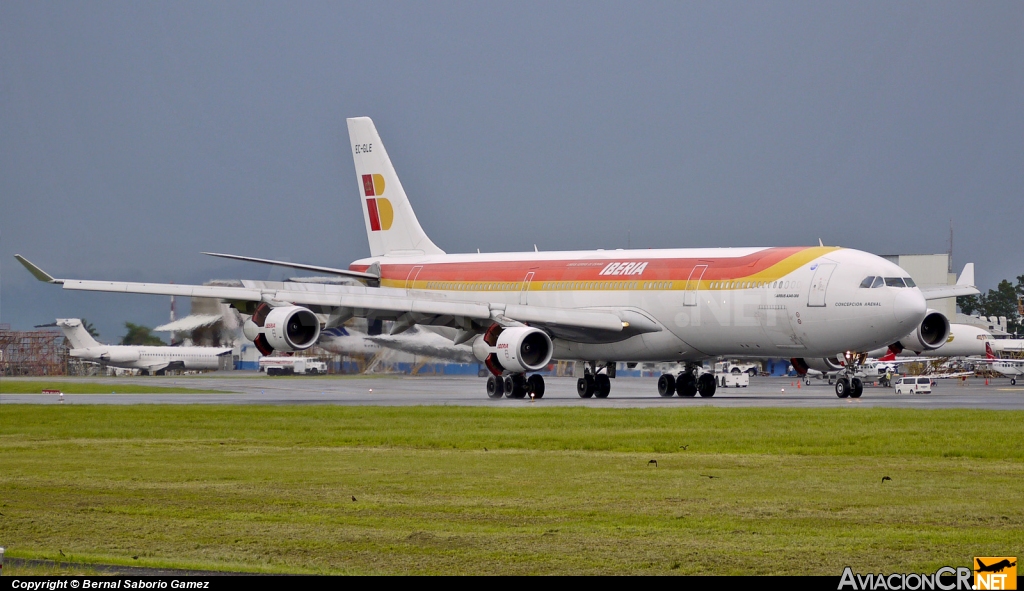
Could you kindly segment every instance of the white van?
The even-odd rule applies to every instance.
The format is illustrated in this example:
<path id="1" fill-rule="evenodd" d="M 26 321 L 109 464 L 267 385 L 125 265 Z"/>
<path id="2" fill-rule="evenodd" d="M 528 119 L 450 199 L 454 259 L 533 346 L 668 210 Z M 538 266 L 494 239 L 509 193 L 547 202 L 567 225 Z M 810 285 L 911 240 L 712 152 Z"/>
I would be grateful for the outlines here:
<path id="1" fill-rule="evenodd" d="M 901 394 L 906 393 L 910 394 L 921 393 L 927 394 L 931 393 L 931 379 L 926 377 L 903 377 L 897 379 L 893 384 L 896 394 Z"/>

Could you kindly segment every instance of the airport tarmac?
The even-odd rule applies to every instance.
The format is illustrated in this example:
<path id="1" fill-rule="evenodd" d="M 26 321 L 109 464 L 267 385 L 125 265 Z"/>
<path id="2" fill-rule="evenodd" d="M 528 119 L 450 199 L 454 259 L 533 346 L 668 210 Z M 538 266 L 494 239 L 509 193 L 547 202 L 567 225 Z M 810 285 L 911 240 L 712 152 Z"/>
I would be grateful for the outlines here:
<path id="1" fill-rule="evenodd" d="M 111 394 L 65 394 L 62 403 L 57 395 L 34 393 L 0 395 L 0 403 L 59 404 L 319 404 L 396 406 L 413 405 L 443 405 L 500 407 L 541 406 L 579 406 L 601 408 L 675 407 L 684 406 L 830 408 L 855 406 L 901 408 L 943 408 L 1024 410 L 1024 386 L 1011 386 L 1008 379 L 993 379 L 987 386 L 984 379 L 972 378 L 964 386 L 953 380 L 940 380 L 929 395 L 896 395 L 892 389 L 867 386 L 861 399 L 839 399 L 826 381 L 812 380 L 809 386 L 790 378 L 753 377 L 748 388 L 719 389 L 713 398 L 663 398 L 656 393 L 656 378 L 620 378 L 613 380 L 612 395 L 606 399 L 581 399 L 576 395 L 574 378 L 546 378 L 546 396 L 533 402 L 528 399 L 487 399 L 484 390 L 484 378 L 467 377 L 347 376 L 295 377 L 266 377 L 254 372 L 231 372 L 206 376 L 106 378 L 54 378 L 62 382 L 82 380 L 92 384 L 110 384 Z M 218 393 L 172 394 L 130 394 L 132 384 L 222 391 Z M 8 389 L 21 378 L 4 378 Z M 40 378 L 24 378 L 37 383 Z"/>

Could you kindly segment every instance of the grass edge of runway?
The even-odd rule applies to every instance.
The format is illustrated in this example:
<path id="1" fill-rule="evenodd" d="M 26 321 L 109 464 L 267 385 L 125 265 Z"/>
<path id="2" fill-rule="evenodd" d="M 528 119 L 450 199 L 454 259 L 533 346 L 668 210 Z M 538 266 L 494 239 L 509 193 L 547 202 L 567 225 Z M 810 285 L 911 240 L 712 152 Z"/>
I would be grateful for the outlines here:
<path id="1" fill-rule="evenodd" d="M 721 499 L 693 497 L 707 515 L 683 513 L 693 523 L 678 534 L 694 535 L 716 552 L 739 552 L 727 540 L 740 534 L 745 545 L 763 536 L 789 540 L 774 523 L 788 523 L 803 510 L 817 525 L 807 530 L 808 554 L 821 542 L 815 528 L 829 530 L 828 543 L 857 545 L 848 536 L 871 535 L 857 519 L 831 516 L 830 499 L 799 490 L 852 478 L 851 501 L 836 504 L 838 512 L 878 512 L 891 532 L 873 541 L 884 554 L 911 544 L 957 548 L 971 538 L 990 550 L 1008 535 L 1002 522 L 985 522 L 992 507 L 972 506 L 989 497 L 1019 506 L 1020 493 L 1007 491 L 1000 470 L 1021 471 L 1021 450 L 992 441 L 1020 439 L 1023 412 L 864 409 L 667 409 L 364 407 L 66 407 L 19 405 L 0 408 L 0 452 L 14 473 L 0 479 L 10 533 L 40 535 L 40 541 L 71 538 L 61 549 L 85 562 L 178 568 L 294 572 L 463 572 L 450 562 L 455 555 L 507 565 L 506 572 L 531 572 L 607 572 L 602 565 L 573 558 L 560 565 L 522 551 L 522 540 L 545 544 L 546 528 L 573 534 L 617 557 L 623 572 L 689 572 L 686 555 L 674 555 L 665 563 L 643 559 L 632 530 L 653 532 L 644 544 L 663 549 L 681 511 L 665 495 L 677 481 L 696 491 L 718 490 Z M 139 561 L 106 547 L 98 534 L 60 531 L 95 523 L 105 538 L 120 522 L 156 537 L 190 526 L 222 546 L 218 560 L 187 547 L 179 560 L 148 547 Z M 957 528 L 937 527 L 916 506 L 888 495 L 911 494 L 956 523 L 960 510 L 943 498 L 951 490 L 962 491 L 965 519 Z M 511 478 L 539 494 L 527 508 L 472 476 L 477 470 L 496 480 Z M 233 544 L 257 546 L 259 556 L 272 555 L 273 542 L 260 542 L 248 530 L 275 531 L 289 548 L 278 558 L 299 557 L 294 564 L 252 559 Z M 351 564 L 307 525 L 309 520 L 343 531 L 345 555 L 360 554 L 363 561 Z M 11 557 L 61 559 L 46 543 L 27 547 L 7 541 Z M 792 502 L 759 487 L 776 477 L 806 503 Z M 191 505 L 212 492 L 221 496 L 210 510 Z M 512 547 L 498 552 L 461 548 L 461 539 L 473 540 L 484 549 Z M 830 530 L 829 519 L 847 519 L 849 532 Z M 590 499 L 595 511 L 579 512 L 570 501 Z M 339 490 L 340 501 L 314 485 L 325 481 Z M 252 491 L 271 498 L 245 510 Z M 1020 508 L 1004 514 L 1020 531 Z M 360 484 L 359 476 L 390 483 L 380 487 Z M 324 563 L 304 557 L 307 552 L 324 552 Z M 632 554 L 607 546 L 619 538 Z M 451 504 L 437 501 L 438 490 L 452 495 Z M 551 474 L 579 464 L 578 474 Z M 633 495 L 624 484 L 635 479 L 640 486 Z M 874 480 L 883 473 L 896 479 L 894 484 Z M 969 532 L 974 523 L 990 528 L 989 532 Z M 702 480 L 700 470 L 726 479 Z M 397 565 L 390 571 L 384 555 L 391 555 Z M 328 478 L 306 463 L 323 465 Z M 498 524 L 480 529 L 479 518 Z M 896 507 L 878 505 L 880 494 Z M 638 502 L 644 510 L 621 512 Z M 756 557 L 758 546 L 741 548 Z"/>

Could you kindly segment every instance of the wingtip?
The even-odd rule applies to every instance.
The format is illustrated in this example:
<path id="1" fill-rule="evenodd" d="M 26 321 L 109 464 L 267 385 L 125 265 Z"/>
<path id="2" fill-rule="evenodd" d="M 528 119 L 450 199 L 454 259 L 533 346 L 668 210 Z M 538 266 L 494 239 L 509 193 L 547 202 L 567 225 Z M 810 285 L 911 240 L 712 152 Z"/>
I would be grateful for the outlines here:
<path id="1" fill-rule="evenodd" d="M 41 268 L 27 260 L 26 258 L 19 254 L 15 254 L 14 256 L 18 262 L 24 266 L 30 273 L 40 281 L 53 284 L 63 284 L 63 279 L 56 279 L 41 269 Z"/>

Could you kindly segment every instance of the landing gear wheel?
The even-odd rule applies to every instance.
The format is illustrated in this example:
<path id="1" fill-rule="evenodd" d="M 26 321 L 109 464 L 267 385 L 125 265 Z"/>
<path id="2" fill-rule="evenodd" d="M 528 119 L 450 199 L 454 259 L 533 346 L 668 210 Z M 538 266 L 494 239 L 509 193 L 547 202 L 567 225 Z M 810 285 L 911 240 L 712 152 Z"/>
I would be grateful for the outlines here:
<path id="1" fill-rule="evenodd" d="M 672 397 L 675 393 L 675 378 L 670 374 L 662 374 L 658 380 L 657 386 L 659 395 L 663 397 Z"/>
<path id="2" fill-rule="evenodd" d="M 486 386 L 487 396 L 492 399 L 499 399 L 503 397 L 504 393 L 504 380 L 500 377 L 492 374 L 487 378 Z"/>
<path id="3" fill-rule="evenodd" d="M 860 398 L 863 393 L 864 386 L 863 381 L 859 378 L 854 377 L 851 381 L 851 387 L 849 396 L 852 398 Z"/>
<path id="4" fill-rule="evenodd" d="M 504 378 L 505 393 L 508 398 L 524 398 L 526 395 L 526 382 L 522 374 L 510 374 Z"/>
<path id="5" fill-rule="evenodd" d="M 698 377 L 696 381 L 696 388 L 699 394 L 703 397 L 713 397 L 718 386 L 713 374 L 705 373 Z"/>
<path id="6" fill-rule="evenodd" d="M 847 398 L 850 393 L 850 385 L 849 381 L 845 378 L 841 378 L 836 380 L 835 389 L 836 395 L 840 398 Z"/>
<path id="7" fill-rule="evenodd" d="M 811 384 L 811 383 L 810 379 L 805 379 L 804 381 L 804 385 L 806 386 L 810 386 Z"/>
<path id="8" fill-rule="evenodd" d="M 1011 378 L 1010 383 L 1013 386 L 1017 385 L 1016 384 L 1016 380 L 1015 378 Z"/>
<path id="9" fill-rule="evenodd" d="M 596 388 L 593 376 L 587 374 L 586 376 L 579 378 L 577 382 L 577 392 L 580 398 L 589 398 L 594 395 Z"/>
<path id="10" fill-rule="evenodd" d="M 676 377 L 676 392 L 681 397 L 694 397 L 697 393 L 696 379 L 692 373 L 685 372 Z"/>
<path id="11" fill-rule="evenodd" d="M 604 374 L 597 374 L 594 379 L 595 389 L 594 395 L 598 398 L 606 398 L 610 395 L 611 385 L 610 378 Z"/>
<path id="12" fill-rule="evenodd" d="M 538 374 L 533 374 L 527 380 L 527 389 L 534 397 L 538 399 L 543 397 L 545 392 L 545 383 L 543 377 Z"/>

